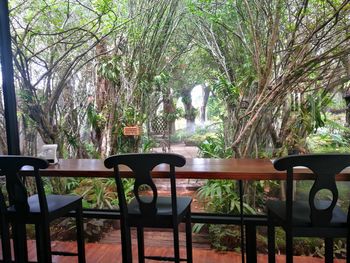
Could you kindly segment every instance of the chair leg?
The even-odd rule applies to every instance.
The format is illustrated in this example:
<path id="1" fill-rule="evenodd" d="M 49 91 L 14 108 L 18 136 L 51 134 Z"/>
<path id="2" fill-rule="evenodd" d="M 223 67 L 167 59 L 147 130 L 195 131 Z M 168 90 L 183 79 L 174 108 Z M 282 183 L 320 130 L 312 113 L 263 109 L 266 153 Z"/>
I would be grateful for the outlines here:
<path id="1" fill-rule="evenodd" d="M 14 239 L 14 248 L 15 262 L 28 262 L 28 258 L 26 236 L 26 226 L 25 224 L 17 223 L 13 223 L 12 227 Z"/>
<path id="2" fill-rule="evenodd" d="M 193 262 L 192 247 L 192 233 L 191 216 L 191 210 L 189 209 L 186 216 L 186 245 L 187 261 L 188 263 L 192 263 Z"/>
<path id="3" fill-rule="evenodd" d="M 78 262 L 80 263 L 84 263 L 86 262 L 85 253 L 85 249 L 84 232 L 83 221 L 82 208 L 82 204 L 80 203 L 76 211 L 76 224 L 77 244 L 78 258 Z"/>
<path id="4" fill-rule="evenodd" d="M 292 231 L 287 228 L 286 231 L 286 263 L 293 263 L 293 238 Z"/>
<path id="5" fill-rule="evenodd" d="M 35 224 L 35 229 L 36 247 L 37 260 L 39 263 L 41 262 L 45 262 L 43 258 L 42 259 L 43 253 L 42 254 L 43 246 L 43 245 L 41 237 L 42 233 L 42 230 L 40 229 L 41 225 L 39 224 Z M 45 248 L 44 249 L 45 251 Z"/>
<path id="6" fill-rule="evenodd" d="M 9 224 L 7 216 L 7 209 L 4 197 L 0 187 L 0 224 L 1 240 L 1 244 L 3 260 L 4 263 L 10 263 L 12 259 L 11 252 L 10 235 L 9 228 Z"/>
<path id="7" fill-rule="evenodd" d="M 275 263 L 275 228 L 272 217 L 268 212 L 268 262 L 271 263 Z"/>
<path id="8" fill-rule="evenodd" d="M 174 261 L 175 263 L 179 263 L 180 262 L 180 258 L 179 243 L 179 234 L 178 225 L 177 223 L 175 227 L 174 225 L 173 232 L 173 237 L 174 241 L 173 239 L 174 245 Z"/>
<path id="9" fill-rule="evenodd" d="M 36 224 L 35 226 L 36 234 L 37 254 L 38 262 L 51 263 L 52 261 L 51 245 L 50 232 L 49 224 L 46 222 L 41 223 L 43 224 Z"/>
<path id="10" fill-rule="evenodd" d="M 348 234 L 346 240 L 346 263 L 350 263 L 350 233 L 348 230 Z"/>
<path id="11" fill-rule="evenodd" d="M 325 262 L 328 263 L 333 263 L 333 239 L 331 238 L 325 238 Z"/>
<path id="12" fill-rule="evenodd" d="M 11 247 L 10 242 L 9 225 L 6 219 L 5 218 L 1 218 L 0 222 L 1 226 L 1 239 L 3 262 L 6 263 L 10 263 L 11 261 Z"/>
<path id="13" fill-rule="evenodd" d="M 138 254 L 139 263 L 143 263 L 145 262 L 144 253 L 144 231 L 142 227 L 137 227 L 137 230 Z"/>
<path id="14" fill-rule="evenodd" d="M 49 263 L 53 262 L 52 261 L 51 244 L 50 231 L 49 223 L 45 223 L 44 225 L 45 225 L 43 229 L 44 230 L 43 237 L 44 237 L 43 240 L 44 247 L 43 247 L 45 251 L 42 251 L 42 254 L 44 254 L 45 260 L 45 262 Z"/>
<path id="15" fill-rule="evenodd" d="M 132 263 L 132 246 L 130 228 L 125 223 L 123 219 L 120 220 L 121 224 L 121 232 L 122 250 L 122 257 L 123 263 Z"/>

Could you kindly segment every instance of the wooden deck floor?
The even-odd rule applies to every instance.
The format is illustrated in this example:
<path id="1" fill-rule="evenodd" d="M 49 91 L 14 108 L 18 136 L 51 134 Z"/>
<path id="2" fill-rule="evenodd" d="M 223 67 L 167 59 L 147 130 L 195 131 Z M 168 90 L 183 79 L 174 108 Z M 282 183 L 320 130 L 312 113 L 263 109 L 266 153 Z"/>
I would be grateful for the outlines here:
<path id="1" fill-rule="evenodd" d="M 86 253 L 87 263 L 121 263 L 121 248 L 120 244 L 96 243 L 86 243 Z M 195 248 L 194 247 L 193 252 L 194 263 L 241 263 L 241 257 L 239 253 L 232 252 L 220 253 L 211 249 Z M 167 256 L 172 255 L 172 249 L 167 246 L 163 247 L 147 246 L 145 253 L 149 255 L 160 255 Z M 74 242 L 52 242 L 52 250 L 69 251 L 76 251 L 76 246 Z M 294 256 L 294 263 L 320 263 L 325 261 L 318 258 Z M 73 263 L 78 261 L 75 257 L 66 257 L 54 256 L 54 262 L 59 263 Z M 29 249 L 29 260 L 36 261 L 35 245 L 35 241 L 28 241 Z M 258 262 L 263 263 L 267 262 L 267 255 L 258 255 Z M 285 263 L 285 257 L 281 255 L 277 255 L 277 263 Z M 133 252 L 134 262 L 137 262 L 137 252 L 136 246 Z M 345 260 L 335 260 L 335 263 L 345 263 Z M 185 249 L 181 248 L 181 255 L 185 255 Z M 152 263 L 156 261 L 148 261 Z"/>

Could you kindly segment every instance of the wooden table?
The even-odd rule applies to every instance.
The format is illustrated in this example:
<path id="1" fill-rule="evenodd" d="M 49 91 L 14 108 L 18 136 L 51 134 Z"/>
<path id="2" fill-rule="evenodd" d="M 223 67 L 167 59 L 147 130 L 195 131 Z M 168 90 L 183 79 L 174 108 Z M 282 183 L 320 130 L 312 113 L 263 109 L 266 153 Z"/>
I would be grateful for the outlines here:
<path id="1" fill-rule="evenodd" d="M 242 181 L 247 180 L 286 180 L 286 173 L 275 170 L 270 159 L 211 159 L 195 158 L 193 159 L 187 159 L 185 166 L 176 169 L 176 177 L 180 179 L 222 179 L 239 180 L 241 207 L 243 206 L 242 199 Z M 240 224 L 243 230 L 243 225 L 246 225 L 247 254 L 247 262 L 257 262 L 256 247 L 256 225 L 266 225 L 267 221 L 266 216 L 258 215 L 230 215 L 199 213 L 192 213 L 192 222 L 203 223 L 226 224 Z M 113 170 L 104 167 L 103 160 L 97 159 L 61 159 L 57 165 L 51 165 L 48 169 L 40 171 L 42 176 L 57 177 L 91 177 L 104 178 L 113 177 Z M 93 211 L 84 210 L 84 216 L 88 217 L 107 218 L 116 218 L 119 216 L 118 211 L 93 210 Z M 300 180 L 312 179 L 314 176 L 306 168 L 295 168 L 294 173 L 295 179 Z M 154 169 L 153 176 L 161 178 L 166 176 L 168 169 L 167 165 L 159 165 Z M 337 176 L 337 180 L 341 180 L 345 181 L 350 180 L 350 169 L 346 169 L 343 173 Z M 126 167 L 121 167 L 120 170 L 123 176 L 127 177 L 131 175 L 131 171 Z"/>
<path id="2" fill-rule="evenodd" d="M 286 173 L 275 170 L 270 159 L 213 159 L 195 158 L 193 159 L 187 159 L 185 166 L 176 169 L 176 177 L 184 179 L 220 179 L 243 180 L 286 180 Z M 97 159 L 61 159 L 57 165 L 51 165 L 48 169 L 40 171 L 42 176 L 63 177 L 113 177 L 113 170 L 104 167 L 103 160 Z M 296 180 L 307 180 L 315 177 L 306 169 L 300 168 L 296 168 L 294 174 Z M 153 176 L 161 178 L 166 177 L 167 165 L 159 165 L 154 171 Z M 350 169 L 348 168 L 341 174 L 337 176 L 337 180 L 346 181 L 350 180 Z M 131 175 L 130 170 L 125 167 L 121 167 L 122 174 L 126 177 Z"/>

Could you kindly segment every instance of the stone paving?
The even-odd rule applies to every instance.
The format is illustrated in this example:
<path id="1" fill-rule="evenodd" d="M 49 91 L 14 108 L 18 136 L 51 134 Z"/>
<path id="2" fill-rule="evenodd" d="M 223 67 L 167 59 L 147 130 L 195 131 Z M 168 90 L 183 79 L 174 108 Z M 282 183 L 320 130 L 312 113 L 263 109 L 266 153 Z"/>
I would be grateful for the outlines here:
<path id="1" fill-rule="evenodd" d="M 194 158 L 198 157 L 198 147 L 194 146 L 187 146 L 183 143 L 179 143 L 175 144 L 172 144 L 170 148 L 170 152 L 180 154 L 187 158 Z M 153 148 L 153 152 L 163 152 L 163 149 L 160 147 L 156 148 Z"/>
<path id="2" fill-rule="evenodd" d="M 198 157 L 198 147 L 194 146 L 187 146 L 183 143 L 178 143 L 176 144 L 172 144 L 170 148 L 170 152 L 180 154 L 184 156 L 186 158 L 194 158 Z M 175 182 L 177 183 L 177 187 L 180 191 L 178 192 L 195 191 L 201 186 L 202 186 L 205 181 L 206 180 L 190 179 L 179 179 Z M 156 184 L 158 188 L 164 190 L 168 190 L 168 185 L 161 183 L 165 180 L 161 179 L 157 179 Z M 157 147 L 159 148 L 153 148 L 153 152 L 163 152 L 162 147 Z"/>

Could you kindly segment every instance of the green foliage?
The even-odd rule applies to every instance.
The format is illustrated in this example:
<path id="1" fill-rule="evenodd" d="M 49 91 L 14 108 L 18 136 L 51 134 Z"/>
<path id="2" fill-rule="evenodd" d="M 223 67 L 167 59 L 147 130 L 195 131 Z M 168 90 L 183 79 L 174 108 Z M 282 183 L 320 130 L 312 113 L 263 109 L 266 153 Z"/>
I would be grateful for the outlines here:
<path id="1" fill-rule="evenodd" d="M 79 186 L 81 179 L 71 178 L 67 178 L 66 185 L 66 190 L 69 194 L 70 193 L 75 190 Z"/>
<path id="2" fill-rule="evenodd" d="M 95 179 L 85 178 L 80 182 L 79 187 L 74 190 L 75 193 L 83 197 L 83 206 L 86 208 L 110 208 L 108 209 L 116 208 L 117 202 L 117 196 L 115 187 L 113 187 L 114 181 L 113 179 L 99 179 L 101 178 Z"/>
<path id="3" fill-rule="evenodd" d="M 124 192 L 126 196 L 126 201 L 128 202 L 132 200 L 133 196 L 132 196 L 134 184 L 134 179 L 122 179 L 123 186 L 124 188 Z"/>
<path id="4" fill-rule="evenodd" d="M 87 119 L 91 126 L 95 129 L 97 129 L 102 130 L 106 124 L 106 120 L 104 116 L 100 113 L 98 113 L 92 104 L 89 104 L 88 108 L 87 109 Z"/>
<path id="5" fill-rule="evenodd" d="M 165 72 L 163 72 L 158 75 L 154 76 L 153 81 L 155 85 L 159 88 L 165 87 L 165 85 L 169 82 L 170 78 L 169 74 Z"/>
<path id="6" fill-rule="evenodd" d="M 156 148 L 156 143 L 153 139 L 146 136 L 142 136 L 141 152 L 144 153 L 150 152 L 155 146 Z"/>
<path id="7" fill-rule="evenodd" d="M 185 116 L 185 114 L 182 108 L 176 108 L 174 112 L 170 113 L 166 113 L 162 111 L 158 113 L 160 114 L 158 115 L 163 115 L 165 117 L 166 121 L 171 122 L 175 121 L 180 118 Z"/>
<path id="8" fill-rule="evenodd" d="M 187 1 L 187 6 L 190 12 L 195 15 L 201 17 L 205 18 L 214 23 L 222 23 L 229 18 L 233 19 L 231 18 L 236 14 L 232 14 L 232 9 L 233 1 L 231 0 L 222 2 L 218 6 L 216 1 L 208 0 L 201 0 L 197 1 Z"/>
<path id="9" fill-rule="evenodd" d="M 67 187 L 75 187 L 73 193 L 77 194 L 83 197 L 83 206 L 86 208 L 113 209 L 117 208 L 118 204 L 118 200 L 114 178 L 107 179 L 103 178 L 97 178 L 93 179 L 89 178 L 85 178 L 80 181 L 78 186 L 74 183 L 72 183 Z M 133 179 L 123 179 L 124 190 L 128 200 L 130 200 L 133 189 Z"/>
<path id="10" fill-rule="evenodd" d="M 109 179 L 105 179 L 97 178 L 99 179 L 83 178 L 67 178 L 65 185 L 65 193 L 83 195 L 83 204 L 84 208 L 115 209 L 118 207 L 118 200 L 114 180 L 113 178 Z M 101 238 L 104 232 L 110 229 L 112 223 L 108 220 L 100 219 L 88 219 L 84 221 L 85 236 L 89 242 L 96 242 Z M 70 240 L 75 234 L 75 224 L 73 220 L 67 219 L 56 223 L 53 228 L 53 238 L 57 240 Z M 127 201 L 130 201 L 132 197 L 133 185 L 134 181 L 131 179 L 123 179 L 124 190 L 127 196 Z M 52 193 L 52 185 L 50 181 L 46 180 L 45 183 L 45 188 L 47 193 Z"/>
<path id="11" fill-rule="evenodd" d="M 123 118 L 122 122 L 123 126 L 129 126 L 138 125 L 141 123 L 143 123 L 146 117 L 143 113 L 137 110 L 137 108 L 130 106 L 129 106 L 124 110 L 123 114 Z"/>
<path id="12" fill-rule="evenodd" d="M 325 113 L 325 108 L 332 102 L 330 95 L 326 92 L 322 92 L 319 94 L 309 94 L 306 99 L 306 100 L 300 107 L 300 121 L 305 128 L 310 133 L 325 125 L 326 114 Z"/>
<path id="13" fill-rule="evenodd" d="M 349 142 L 346 138 L 339 134 L 329 134 L 322 133 L 318 134 L 309 136 L 307 142 L 310 152 L 319 153 L 328 153 L 333 152 L 344 153 L 349 152 Z"/>
<path id="14" fill-rule="evenodd" d="M 111 10 L 113 5 L 113 1 L 109 0 L 95 0 L 91 2 L 96 11 L 100 12 L 101 13 L 106 13 L 110 10 Z"/>
<path id="15" fill-rule="evenodd" d="M 226 146 L 224 135 L 222 133 L 218 133 L 214 136 L 208 137 L 198 146 L 199 150 L 199 155 L 204 158 L 230 158 L 233 156 L 233 152 L 231 148 Z"/>
<path id="16" fill-rule="evenodd" d="M 296 255 L 313 256 L 317 256 L 319 248 L 321 248 L 323 243 L 323 240 L 319 238 L 313 238 L 297 237 L 293 239 L 293 254 Z M 275 233 L 276 254 L 280 254 L 285 253 L 286 249 L 285 244 L 286 246 L 285 232 L 282 228 L 278 227 L 276 229 L 275 227 L 276 235 Z M 258 239 L 260 239 L 262 244 L 260 245 L 266 247 L 267 247 L 267 235 L 266 230 L 261 230 L 259 234 L 258 235 Z"/>
<path id="17" fill-rule="evenodd" d="M 334 252 L 334 258 L 345 258 L 346 256 L 347 251 L 346 250 L 346 241 L 339 239 L 334 242 L 334 249 L 333 254 Z"/>
<path id="18" fill-rule="evenodd" d="M 120 67 L 121 60 L 120 56 L 114 56 L 110 58 L 105 58 L 101 60 L 98 66 L 98 74 L 101 76 L 114 83 L 118 83 L 119 79 Z"/>
<path id="19" fill-rule="evenodd" d="M 214 123 L 203 127 L 197 126 L 194 132 L 190 132 L 186 129 L 176 130 L 176 133 L 171 136 L 171 142 L 174 143 L 181 142 L 185 142 L 186 145 L 193 145 L 197 146 L 199 145 L 209 137 L 215 137 L 218 130 L 219 129 L 217 123 Z"/>
<path id="20" fill-rule="evenodd" d="M 187 110 L 184 115 L 183 115 L 185 119 L 190 120 L 195 120 L 196 116 L 197 116 L 199 111 L 197 110 L 199 109 L 194 108 L 190 108 L 192 109 Z"/>
<path id="21" fill-rule="evenodd" d="M 306 139 L 308 135 L 316 132 L 319 128 L 324 127 L 327 120 L 327 116 L 325 112 L 326 107 L 330 104 L 331 100 L 330 95 L 326 92 L 320 92 L 315 94 L 307 94 L 305 99 L 301 105 L 294 105 L 294 111 L 292 114 L 291 120 L 289 124 L 290 127 L 289 134 L 286 139 L 284 146 L 286 148 L 288 148 L 288 152 L 292 152 L 295 150 L 299 151 L 301 149 L 305 148 L 306 144 Z"/>
<path id="22" fill-rule="evenodd" d="M 240 199 L 238 194 L 237 183 L 232 180 L 208 180 L 207 183 L 198 190 L 198 199 L 204 203 L 205 209 L 210 212 L 239 215 L 241 213 L 240 206 Z M 239 247 L 240 233 L 238 226 L 216 225 L 209 225 L 209 234 L 212 246 L 216 249 L 221 250 L 231 250 Z M 248 214 L 255 214 L 254 209 L 247 204 L 243 202 L 243 213 Z M 198 231 L 205 225 L 196 225 L 195 230 Z"/>
<path id="23" fill-rule="evenodd" d="M 46 182 L 45 183 L 45 190 L 52 194 L 67 194 L 66 186 L 67 178 L 52 177 L 48 178 Z"/>
<path id="24" fill-rule="evenodd" d="M 309 148 L 310 152 L 324 153 L 335 152 L 341 153 L 345 153 L 349 151 L 349 140 L 350 128 L 344 125 L 342 119 L 345 116 L 339 115 L 327 114 L 327 118 L 325 120 L 324 127 L 318 130 L 315 134 L 311 134 L 306 140 L 308 148 Z"/>
<path id="25" fill-rule="evenodd" d="M 79 145 L 79 141 L 78 139 L 73 132 L 69 132 L 66 130 L 63 131 L 63 132 L 68 145 L 74 149 L 78 149 Z"/>
<path id="26" fill-rule="evenodd" d="M 176 143 L 185 141 L 185 140 L 191 136 L 191 132 L 190 134 L 186 129 L 181 129 L 183 130 L 176 130 L 176 133 L 172 135 L 170 139 L 171 143 Z"/>
<path id="27" fill-rule="evenodd" d="M 240 231 L 239 226 L 217 225 L 209 225 L 209 236 L 212 247 L 216 249 L 216 250 L 223 251 L 234 250 L 238 252 L 240 251 Z"/>
<path id="28" fill-rule="evenodd" d="M 240 214 L 240 203 L 237 186 L 236 182 L 232 180 L 208 180 L 207 183 L 198 190 L 198 195 L 199 199 L 203 201 L 206 209 L 211 212 L 214 212 L 228 214 Z M 243 205 L 243 212 L 246 214 L 255 214 L 255 210 L 245 203 Z"/>
<path id="29" fill-rule="evenodd" d="M 219 76 L 216 81 L 212 84 L 212 91 L 216 94 L 217 94 L 230 105 L 236 105 L 238 100 L 240 91 L 239 88 L 232 83 L 226 78 L 222 76 Z"/>
<path id="30" fill-rule="evenodd" d="M 86 143 L 85 141 L 84 145 L 84 149 L 85 148 L 88 154 L 91 158 L 95 158 L 96 159 L 100 158 L 100 155 L 92 143 Z"/>
<path id="31" fill-rule="evenodd" d="M 198 146 L 202 144 L 208 137 L 209 136 L 214 136 L 214 134 L 213 133 L 201 134 L 195 133 L 195 134 L 188 136 L 184 141 L 186 146 Z"/>
<path id="32" fill-rule="evenodd" d="M 191 103 L 192 99 L 191 96 L 182 96 L 182 101 L 184 104 L 188 104 Z"/>
<path id="33" fill-rule="evenodd" d="M 219 121 L 223 119 L 227 114 L 227 112 L 225 106 L 227 106 L 223 103 L 221 102 L 223 101 L 216 96 L 210 96 L 208 100 L 207 111 L 207 116 L 208 120 L 217 121 Z"/>

